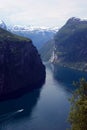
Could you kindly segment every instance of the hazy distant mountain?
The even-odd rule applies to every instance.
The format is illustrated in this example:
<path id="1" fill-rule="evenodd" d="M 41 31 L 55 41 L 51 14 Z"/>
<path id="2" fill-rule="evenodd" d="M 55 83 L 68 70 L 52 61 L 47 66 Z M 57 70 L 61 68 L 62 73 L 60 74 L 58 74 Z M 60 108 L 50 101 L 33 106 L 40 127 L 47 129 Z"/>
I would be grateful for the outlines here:
<path id="1" fill-rule="evenodd" d="M 52 62 L 59 63 L 62 65 L 67 66 L 74 68 L 82 69 L 87 70 L 87 21 L 78 19 L 79 18 L 74 18 L 70 18 L 66 23 L 56 34 L 54 38 L 50 43 L 49 41 L 49 50 L 53 50 L 49 52 L 51 53 L 51 57 L 48 59 L 52 61 Z M 45 52 L 45 55 L 44 56 L 46 57 L 48 53 L 48 51 L 46 52 L 45 50 L 47 50 L 47 46 L 48 45 L 44 46 L 43 51 L 41 51 L 41 54 L 44 50 Z M 52 42 L 53 40 L 53 43 L 54 44 L 51 44 Z M 43 57 L 41 58 L 45 59 Z M 41 55 L 43 56 L 43 54 Z"/>
<path id="2" fill-rule="evenodd" d="M 58 29 L 56 28 L 50 28 L 40 27 L 26 26 L 14 25 L 16 26 L 13 26 L 10 30 L 11 32 L 19 35 L 22 36 L 29 38 L 31 38 L 35 46 L 39 49 L 43 46 L 44 42 L 45 43 L 52 38 L 53 38 L 54 34 L 56 33 Z"/>
<path id="3" fill-rule="evenodd" d="M 49 60 L 51 57 L 54 50 L 54 40 L 52 38 L 51 40 L 45 43 L 39 51 L 40 54 L 42 59 L 44 60 L 42 61 L 49 61 Z"/>

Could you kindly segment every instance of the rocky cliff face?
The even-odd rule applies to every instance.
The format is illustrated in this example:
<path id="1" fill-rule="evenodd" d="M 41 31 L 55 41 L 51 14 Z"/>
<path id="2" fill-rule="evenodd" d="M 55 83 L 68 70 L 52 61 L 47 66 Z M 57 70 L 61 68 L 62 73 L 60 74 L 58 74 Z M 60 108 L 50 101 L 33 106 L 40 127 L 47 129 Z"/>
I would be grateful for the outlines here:
<path id="1" fill-rule="evenodd" d="M 34 88 L 36 88 L 44 82 L 45 78 L 45 68 L 36 49 L 33 45 L 31 40 L 26 38 L 20 37 L 11 33 L 0 28 L 0 99 L 2 99 L 4 97 L 9 97 L 13 95 L 16 96 L 16 95 L 18 96 L 19 95 L 25 91 L 30 90 Z"/>

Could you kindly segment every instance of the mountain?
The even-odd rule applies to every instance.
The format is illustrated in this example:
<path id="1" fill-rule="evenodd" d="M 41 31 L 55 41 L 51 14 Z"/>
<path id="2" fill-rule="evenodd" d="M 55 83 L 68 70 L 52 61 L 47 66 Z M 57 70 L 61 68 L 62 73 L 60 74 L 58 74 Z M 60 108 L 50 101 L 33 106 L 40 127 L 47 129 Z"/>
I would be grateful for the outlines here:
<path id="1" fill-rule="evenodd" d="M 54 40 L 52 38 L 51 41 L 46 42 L 39 51 L 39 52 L 41 56 L 42 60 L 46 62 L 49 61 L 50 57 L 51 59 L 52 53 L 54 50 Z"/>
<path id="2" fill-rule="evenodd" d="M 11 28 L 10 29 L 11 32 L 18 35 L 28 38 L 31 38 L 34 44 L 37 48 L 39 50 L 44 44 L 45 43 L 51 39 L 51 37 L 52 39 L 54 35 L 58 29 L 56 28 L 50 28 L 40 27 L 26 26 L 14 25 L 16 26 L 14 26 Z"/>
<path id="3" fill-rule="evenodd" d="M 7 30 L 7 27 L 5 23 L 3 22 L 5 21 L 0 20 L 0 28 Z"/>
<path id="4" fill-rule="evenodd" d="M 64 66 L 73 68 L 81 70 L 87 70 L 87 21 L 85 20 L 81 20 L 78 18 L 72 17 L 74 18 L 70 18 L 66 23 L 56 34 L 53 40 L 54 45 L 52 45 L 53 51 L 51 51 L 51 58 L 50 56 L 49 60 L 58 64 L 60 64 Z M 52 41 L 51 39 L 51 42 L 49 42 L 50 49 L 52 50 L 50 45 Z M 48 52 L 45 52 L 45 58 L 46 56 Z M 45 46 L 43 49 L 45 50 Z"/>
<path id="5" fill-rule="evenodd" d="M 13 96 L 18 96 L 25 92 L 38 87 L 44 82 L 45 78 L 45 67 L 42 63 L 41 59 L 36 48 L 32 43 L 32 42 L 30 39 L 18 36 L 11 33 L 7 31 L 0 28 L 0 100 L 2 100 L 4 98 L 9 98 Z"/>

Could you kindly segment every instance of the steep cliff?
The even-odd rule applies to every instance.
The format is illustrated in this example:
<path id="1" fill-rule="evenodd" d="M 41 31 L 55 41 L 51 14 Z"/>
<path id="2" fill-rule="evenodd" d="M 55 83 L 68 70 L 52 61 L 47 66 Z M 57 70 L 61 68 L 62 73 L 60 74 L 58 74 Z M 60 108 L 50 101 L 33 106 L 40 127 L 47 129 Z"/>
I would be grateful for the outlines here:
<path id="1" fill-rule="evenodd" d="M 54 39 L 55 41 L 56 52 L 57 56 L 57 60 L 56 62 L 60 63 L 66 66 L 82 70 L 87 70 L 87 21 L 81 20 L 77 18 L 73 18 L 75 17 L 71 18 L 66 22 L 66 23 L 59 31 L 56 35 Z"/>
<path id="2" fill-rule="evenodd" d="M 61 27 L 59 31 L 56 34 L 53 40 L 49 41 L 49 42 L 45 47 L 44 45 L 44 49 L 43 47 L 41 53 L 43 59 L 47 60 L 47 59 L 43 57 L 48 57 L 48 51 L 46 52 L 45 50 L 50 50 L 50 54 L 49 54 L 50 56 L 48 60 L 52 59 L 51 61 L 55 63 L 57 63 L 67 67 L 70 67 L 76 69 L 83 70 L 87 71 L 87 21 L 83 20 L 81 20 L 78 18 L 72 17 L 74 18 L 70 18 L 63 27 Z M 53 43 L 53 44 L 50 43 L 54 42 Z M 45 54 L 43 53 L 44 51 L 45 53 Z"/>
<path id="3" fill-rule="evenodd" d="M 43 65 L 37 50 L 33 45 L 31 40 L 26 38 L 20 37 L 11 33 L 0 28 L 0 99 L 7 96 L 8 97 L 13 96 L 11 95 L 17 96 L 24 92 L 25 91 L 30 90 L 34 88 L 36 88 L 44 82 L 45 78 L 45 66 Z"/>

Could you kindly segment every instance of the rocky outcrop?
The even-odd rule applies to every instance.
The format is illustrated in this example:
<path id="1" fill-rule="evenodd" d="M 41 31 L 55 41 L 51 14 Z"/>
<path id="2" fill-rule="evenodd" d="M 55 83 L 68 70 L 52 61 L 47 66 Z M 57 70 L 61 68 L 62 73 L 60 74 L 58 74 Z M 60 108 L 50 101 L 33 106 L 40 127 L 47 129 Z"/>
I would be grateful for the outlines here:
<path id="1" fill-rule="evenodd" d="M 1 99 L 5 97 L 18 96 L 27 91 L 41 86 L 45 79 L 45 67 L 42 63 L 40 56 L 38 53 L 37 49 L 33 46 L 32 41 L 29 39 L 25 39 L 27 38 L 20 37 L 2 29 L 0 29 L 0 99 Z"/>

